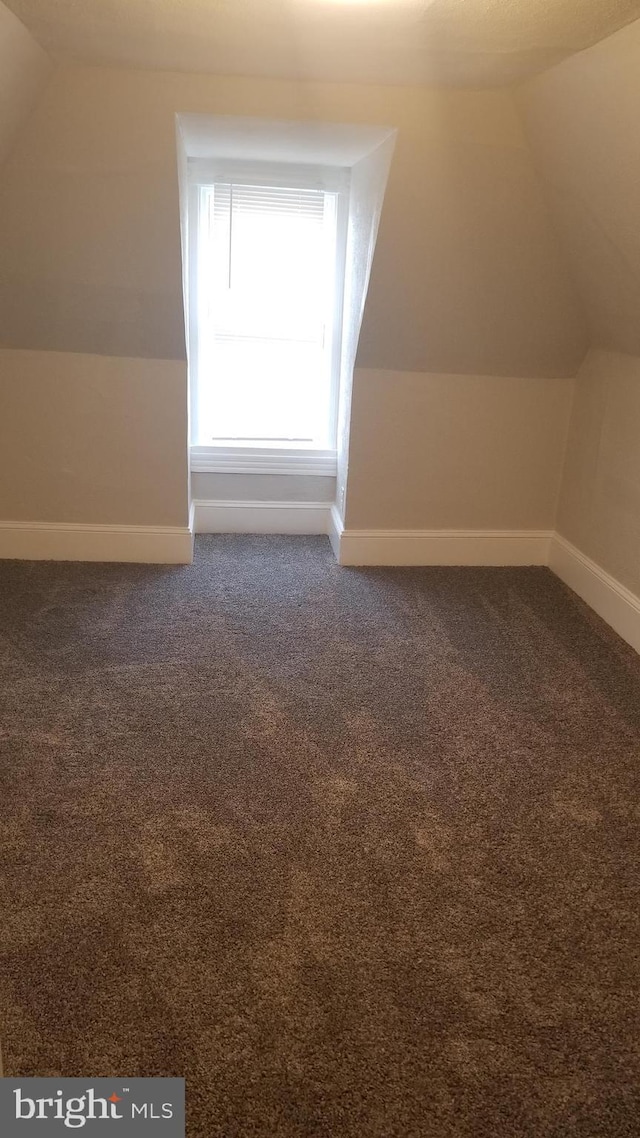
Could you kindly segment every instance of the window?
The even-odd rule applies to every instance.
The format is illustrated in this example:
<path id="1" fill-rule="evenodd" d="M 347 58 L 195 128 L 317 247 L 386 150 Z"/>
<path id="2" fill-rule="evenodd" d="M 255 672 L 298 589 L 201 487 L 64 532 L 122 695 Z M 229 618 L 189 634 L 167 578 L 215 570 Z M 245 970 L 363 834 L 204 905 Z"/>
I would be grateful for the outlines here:
<path id="1" fill-rule="evenodd" d="M 196 448 L 247 449 L 334 452 L 341 341 L 348 180 L 346 171 L 286 166 L 221 166 L 204 178 L 196 167 L 191 193 L 192 238 L 190 358 L 192 391 L 192 440 Z"/>

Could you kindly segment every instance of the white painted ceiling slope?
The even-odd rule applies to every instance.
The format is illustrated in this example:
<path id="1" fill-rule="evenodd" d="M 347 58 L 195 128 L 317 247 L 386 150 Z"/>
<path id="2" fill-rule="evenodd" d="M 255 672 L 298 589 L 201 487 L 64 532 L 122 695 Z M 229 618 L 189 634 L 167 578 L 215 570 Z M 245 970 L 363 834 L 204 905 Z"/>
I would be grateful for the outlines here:
<path id="1" fill-rule="evenodd" d="M 4 0 L 44 47 L 55 55 L 122 66 L 224 74 L 237 74 L 325 81 L 478 86 L 508 84 L 542 70 L 591 45 L 640 16 L 640 0 Z"/>

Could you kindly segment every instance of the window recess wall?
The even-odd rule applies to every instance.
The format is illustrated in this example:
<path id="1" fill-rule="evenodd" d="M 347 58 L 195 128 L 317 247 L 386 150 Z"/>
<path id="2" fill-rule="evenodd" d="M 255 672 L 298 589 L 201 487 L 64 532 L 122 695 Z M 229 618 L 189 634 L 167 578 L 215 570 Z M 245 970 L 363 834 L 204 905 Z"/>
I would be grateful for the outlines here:
<path id="1" fill-rule="evenodd" d="M 305 533 L 324 514 L 322 533 L 334 500 L 342 509 L 348 466 L 351 388 L 354 363 L 380 217 L 396 135 L 393 128 L 337 123 L 278 121 L 230 116 L 179 114 L 177 120 L 184 292 L 190 380 L 190 463 L 197 530 L 210 533 L 210 526 L 236 528 L 237 507 L 265 508 L 264 532 L 281 532 L 268 527 L 285 524 Z M 262 348 L 262 365 L 227 367 L 227 391 L 216 389 L 214 380 L 226 370 L 233 340 L 247 360 Z M 269 206 L 279 219 L 270 236 L 258 233 L 260 208 Z M 268 351 L 273 358 L 271 392 L 279 391 L 279 406 L 270 407 L 264 383 Z M 256 273 L 249 256 L 256 243 L 263 245 L 263 262 Z M 235 289 L 250 302 L 235 311 L 231 293 Z M 291 364 L 288 378 L 286 355 L 307 359 L 301 368 Z M 303 391 L 299 375 L 316 376 Z M 296 507 L 285 521 L 281 505 Z M 288 250 L 282 234 L 291 221 Z M 311 509 L 306 520 L 297 506 Z"/>

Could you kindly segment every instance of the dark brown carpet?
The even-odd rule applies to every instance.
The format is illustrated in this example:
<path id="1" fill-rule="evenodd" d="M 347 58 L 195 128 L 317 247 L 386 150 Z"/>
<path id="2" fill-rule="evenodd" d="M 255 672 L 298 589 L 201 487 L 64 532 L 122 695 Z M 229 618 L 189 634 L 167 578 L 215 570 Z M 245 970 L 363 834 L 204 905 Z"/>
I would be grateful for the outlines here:
<path id="1" fill-rule="evenodd" d="M 637 1052 L 638 965 L 637 786 L 640 751 L 640 660 L 546 570 L 350 570 L 337 568 L 324 538 L 201 538 L 194 567 L 0 563 L 0 662 L 2 678 L 0 1029 L 7 1075 L 185 1075 L 191 1138 L 288 1135 L 339 1138 L 598 1138 L 640 1134 Z"/>

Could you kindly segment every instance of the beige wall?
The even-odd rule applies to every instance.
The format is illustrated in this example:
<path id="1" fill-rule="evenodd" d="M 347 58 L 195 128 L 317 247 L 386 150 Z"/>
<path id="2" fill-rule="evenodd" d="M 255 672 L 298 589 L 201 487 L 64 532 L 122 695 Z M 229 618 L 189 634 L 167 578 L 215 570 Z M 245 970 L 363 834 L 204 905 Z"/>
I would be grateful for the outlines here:
<path id="1" fill-rule="evenodd" d="M 636 594 L 640 595 L 640 358 L 602 351 L 592 351 L 578 375 L 558 516 L 558 531 L 590 558 Z"/>
<path id="2" fill-rule="evenodd" d="M 29 113 L 46 83 L 51 71 L 51 64 L 49 58 L 18 19 L 0 1 L 0 164 L 6 159 L 20 125 Z"/>
<path id="3" fill-rule="evenodd" d="M 163 526 L 185 525 L 188 520 L 186 442 L 186 365 L 170 361 L 114 358 L 65 353 L 0 350 L 0 520 Z"/>
<path id="4" fill-rule="evenodd" d="M 537 379 L 444 375 L 357 369 L 354 382 L 351 445 L 346 521 L 347 528 L 446 529 L 553 529 L 556 508 L 574 381 L 570 379 Z"/>
<path id="5" fill-rule="evenodd" d="M 383 124 L 400 128 L 381 226 L 359 350 L 362 366 L 511 375 L 564 375 L 576 368 L 586 348 L 580 308 L 558 253 L 512 99 L 508 93 L 311 84 L 67 66 L 60 70 L 15 147 L 0 185 L 0 342 L 7 346 L 184 359 L 174 112 L 209 112 Z"/>
<path id="6" fill-rule="evenodd" d="M 588 314 L 595 351 L 591 352 L 578 376 L 560 504 L 558 526 L 560 533 L 627 587 L 640 594 L 640 25 L 639 21 L 524 86 L 518 94 L 523 118 Z"/>

